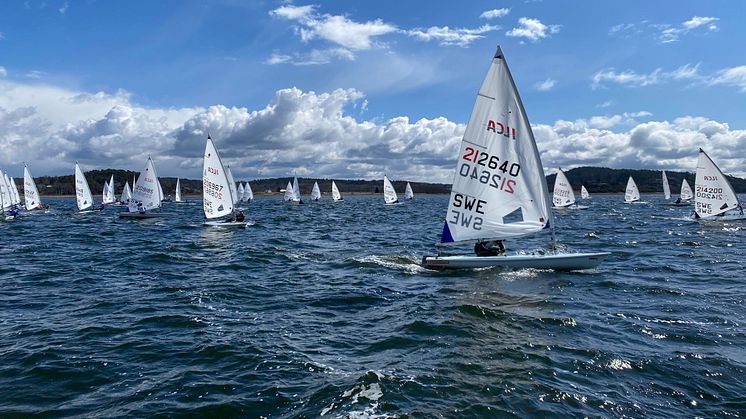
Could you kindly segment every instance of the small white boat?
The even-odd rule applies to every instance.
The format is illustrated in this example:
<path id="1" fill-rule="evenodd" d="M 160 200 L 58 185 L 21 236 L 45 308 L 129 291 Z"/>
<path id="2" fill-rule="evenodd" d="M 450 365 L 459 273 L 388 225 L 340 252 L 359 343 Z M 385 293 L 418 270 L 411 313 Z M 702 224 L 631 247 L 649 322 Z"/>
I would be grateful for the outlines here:
<path id="1" fill-rule="evenodd" d="M 321 197 L 321 194 L 320 189 L 317 182 L 314 182 L 314 185 L 311 194 L 311 201 L 319 201 Z"/>
<path id="2" fill-rule="evenodd" d="M 148 156 L 145 167 L 138 177 L 133 187 L 132 196 L 128 205 L 127 211 L 118 213 L 118 218 L 129 219 L 139 219 L 158 218 L 173 215 L 169 213 L 158 212 L 162 205 L 163 199 L 163 193 L 152 158 Z"/>
<path id="3" fill-rule="evenodd" d="M 704 151 L 700 147 L 695 184 L 696 193 L 695 198 L 695 206 L 693 218 L 702 221 L 725 221 L 746 220 L 746 216 L 735 191 L 726 177 Z"/>
<path id="4" fill-rule="evenodd" d="M 589 193 L 583 184 L 582 186 L 581 184 L 581 199 L 590 199 L 590 197 Z"/>
<path id="5" fill-rule="evenodd" d="M 334 202 L 338 202 L 344 200 L 341 195 L 339 190 L 335 182 L 333 181 L 332 180 L 331 190 L 332 194 L 332 198 Z"/>
<path id="6" fill-rule="evenodd" d="M 392 184 L 386 175 L 384 175 L 383 183 L 384 195 L 384 205 L 396 205 L 400 203 L 397 196 L 396 192 Z"/>
<path id="7" fill-rule="evenodd" d="M 409 182 L 407 182 L 404 195 L 404 199 L 408 200 L 412 200 L 413 198 L 414 197 L 412 188 Z"/>
<path id="8" fill-rule="evenodd" d="M 554 208 L 561 210 L 584 210 L 590 207 L 576 204 L 574 192 L 570 183 L 563 171 L 559 167 L 555 180 L 553 192 L 553 202 Z"/>
<path id="9" fill-rule="evenodd" d="M 25 209 L 28 211 L 43 209 L 39 193 L 34 180 L 28 168 L 24 163 L 24 199 Z M 16 187 L 15 182 L 11 177 L 11 186 L 14 190 Z M 14 195 L 18 192 L 15 189 Z"/>
<path id="10" fill-rule="evenodd" d="M 203 162 L 203 210 L 205 218 L 204 226 L 223 227 L 244 228 L 249 224 L 244 221 L 238 221 L 234 213 L 235 207 L 235 199 L 230 187 L 232 185 L 235 190 L 235 184 L 229 177 L 230 172 L 224 168 L 218 152 L 211 137 L 208 134 Z M 223 218 L 231 217 L 227 219 Z"/>
<path id="11" fill-rule="evenodd" d="M 284 197 L 284 201 L 295 204 L 303 204 L 303 202 L 300 193 L 299 185 L 297 177 L 294 177 L 293 182 L 288 182 L 285 193 Z"/>
<path id="12" fill-rule="evenodd" d="M 182 200 L 180 182 L 180 178 L 177 178 L 177 181 L 175 189 L 175 195 L 174 202 L 179 203 L 185 202 Z"/>
<path id="13" fill-rule="evenodd" d="M 249 202 L 250 202 L 254 199 L 253 192 L 248 182 L 247 182 L 243 184 L 244 188 L 244 201 L 248 203 Z"/>
<path id="14" fill-rule="evenodd" d="M 128 181 L 126 181 L 124 186 L 123 191 L 120 197 L 120 200 L 123 205 L 128 205 L 131 199 L 132 194 L 131 191 Z"/>
<path id="15" fill-rule="evenodd" d="M 609 253 L 557 253 L 552 204 L 535 140 L 522 103 L 502 52 L 499 46 L 480 89 L 460 146 L 455 174 L 437 256 L 423 257 L 422 262 L 423 267 L 437 269 L 452 269 L 486 267 L 529 268 L 561 270 L 565 271 L 596 268 Z M 482 240 L 501 240 L 535 234 L 547 230 L 551 233 L 550 250 L 543 254 L 520 254 L 505 256 L 443 255 L 440 249 L 445 246 L 452 246 L 476 241 L 478 246 Z"/>
<path id="16" fill-rule="evenodd" d="M 662 181 L 664 197 L 665 200 L 669 200 L 671 197 L 670 187 L 665 170 L 663 170 L 662 173 Z"/>
<path id="17" fill-rule="evenodd" d="M 96 209 L 92 209 L 94 203 L 90 188 L 86 178 L 77 161 L 75 164 L 75 177 L 76 201 L 79 212 L 83 214 L 88 213 L 100 212 L 102 208 Z"/>
<path id="18" fill-rule="evenodd" d="M 630 176 L 628 180 L 625 192 L 625 198 L 624 196 L 625 203 L 631 204 L 632 203 L 640 203 L 640 195 L 639 190 L 633 178 Z"/>

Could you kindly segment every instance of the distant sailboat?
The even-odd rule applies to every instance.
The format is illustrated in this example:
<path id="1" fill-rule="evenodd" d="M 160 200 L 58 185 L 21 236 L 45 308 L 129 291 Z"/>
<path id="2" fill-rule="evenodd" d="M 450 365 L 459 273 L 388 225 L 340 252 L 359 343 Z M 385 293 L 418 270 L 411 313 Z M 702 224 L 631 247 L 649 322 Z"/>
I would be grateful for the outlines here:
<path id="1" fill-rule="evenodd" d="M 237 202 L 239 203 L 244 202 L 245 191 L 243 185 L 240 183 L 242 182 L 238 182 L 237 193 L 238 198 Z"/>
<path id="2" fill-rule="evenodd" d="M 38 190 L 34 181 L 27 166 L 24 164 L 24 195 L 25 207 L 28 212 L 35 209 L 44 209 L 40 199 Z M 11 181 L 13 187 L 15 186 L 15 182 Z"/>
<path id="3" fill-rule="evenodd" d="M 82 170 L 76 161 L 75 168 L 75 179 L 76 197 L 76 201 L 79 212 L 84 213 L 94 212 L 90 209 L 93 205 L 93 197 L 88 183 Z M 97 210 L 100 211 L 101 207 Z"/>
<path id="4" fill-rule="evenodd" d="M 321 194 L 320 189 L 317 182 L 314 182 L 314 185 L 311 194 L 311 200 L 314 201 L 319 201 L 321 197 Z"/>
<path id="5" fill-rule="evenodd" d="M 735 191 L 726 177 L 704 151 L 700 147 L 696 173 L 695 188 L 697 192 L 695 199 L 695 210 L 693 218 L 703 220 L 720 220 L 724 221 L 739 220 L 746 220 L 746 216 Z"/>
<path id="6" fill-rule="evenodd" d="M 688 201 L 695 197 L 694 196 L 691 188 L 686 180 L 687 179 L 683 179 L 680 194 L 680 199 L 683 201 Z"/>
<path id="7" fill-rule="evenodd" d="M 590 199 L 590 197 L 589 193 L 583 184 L 582 186 L 581 184 L 581 199 Z"/>
<path id="8" fill-rule="evenodd" d="M 20 195 L 14 177 L 9 177 L 11 191 L 13 198 L 13 203 L 16 205 L 20 205 L 21 201 L 20 199 Z M 37 190 L 37 194 L 38 196 L 38 192 Z M 39 197 L 39 201 L 41 201 L 40 199 Z"/>
<path id="9" fill-rule="evenodd" d="M 13 197 L 12 188 L 7 180 L 9 178 L 0 169 L 0 212 L 2 216 L 0 220 L 7 221 L 15 219 L 18 214 L 17 204 L 15 204 L 15 198 Z"/>
<path id="10" fill-rule="evenodd" d="M 177 178 L 177 181 L 175 191 L 175 202 L 179 203 L 182 202 L 180 182 L 180 178 Z"/>
<path id="11" fill-rule="evenodd" d="M 562 209 L 576 209 L 580 210 L 589 208 L 586 206 L 581 206 L 576 204 L 574 192 L 570 183 L 563 171 L 559 167 L 556 176 L 553 191 L 553 204 L 555 208 Z"/>
<path id="12" fill-rule="evenodd" d="M 230 177 L 229 169 L 224 168 L 218 152 L 212 139 L 208 136 L 205 149 L 203 163 L 203 210 L 206 221 L 203 223 L 208 226 L 245 228 L 248 223 L 237 219 L 234 213 L 235 205 L 235 197 L 230 191 L 230 185 L 232 184 L 235 190 L 235 184 Z M 231 217 L 226 220 L 220 220 L 225 217 Z M 238 214 L 243 217 L 242 213 Z"/>
<path id="13" fill-rule="evenodd" d="M 437 256 L 423 258 L 422 263 L 426 268 L 441 269 L 475 268 L 497 266 L 513 268 L 531 268 L 565 270 L 594 269 L 610 253 L 557 253 L 551 199 L 549 194 L 539 152 L 524 108 L 502 52 L 498 47 L 486 76 L 480 88 L 460 146 L 454 178 Z M 440 255 L 440 247 L 477 241 L 476 250 L 483 240 L 500 240 L 536 234 L 545 230 L 551 233 L 550 251 L 545 253 L 486 256 L 460 255 Z"/>
<path id="14" fill-rule="evenodd" d="M 293 186 L 291 182 L 292 181 L 289 181 L 286 187 L 284 195 L 284 198 L 283 198 L 285 202 L 289 202 L 292 200 L 293 196 Z"/>
<path id="15" fill-rule="evenodd" d="M 663 170 L 662 173 L 662 179 L 664 198 L 665 200 L 669 200 L 671 197 L 670 187 L 667 176 L 665 170 Z"/>
<path id="16" fill-rule="evenodd" d="M 384 195 L 384 205 L 391 205 L 400 204 L 395 190 L 392 184 L 385 174 L 384 177 L 383 183 Z"/>
<path id="17" fill-rule="evenodd" d="M 132 192 L 132 197 L 128 206 L 128 211 L 118 213 L 119 218 L 141 219 L 162 217 L 170 215 L 166 213 L 153 211 L 161 208 L 163 194 L 152 158 L 149 156 L 143 170 L 138 177 Z"/>
<path id="18" fill-rule="evenodd" d="M 408 200 L 412 200 L 413 198 L 414 197 L 412 188 L 409 182 L 407 182 L 404 195 L 404 199 Z"/>
<path id="19" fill-rule="evenodd" d="M 343 201 L 343 199 L 337 186 L 335 182 L 333 180 L 332 182 L 331 190 L 332 192 L 332 198 L 334 202 Z"/>
<path id="20" fill-rule="evenodd" d="M 121 195 L 120 200 L 122 204 L 129 204 L 132 195 L 130 187 L 128 181 L 127 181 L 124 186 L 123 191 Z"/>
<path id="21" fill-rule="evenodd" d="M 631 176 L 630 176 L 628 180 L 625 192 L 625 196 L 624 199 L 626 203 L 634 203 L 640 201 L 640 194 L 637 186 L 635 182 Z"/>
<path id="22" fill-rule="evenodd" d="M 250 202 L 254 199 L 253 192 L 251 188 L 249 183 L 247 182 L 248 183 L 244 183 L 244 194 L 245 200 L 246 202 Z"/>
<path id="23" fill-rule="evenodd" d="M 294 178 L 292 183 L 288 182 L 288 186 L 287 186 L 285 194 L 284 199 L 287 202 L 298 204 L 302 204 L 303 202 L 300 193 L 299 185 L 297 177 Z"/>
<path id="24" fill-rule="evenodd" d="M 229 188 L 232 199 L 234 203 L 235 203 L 239 202 L 239 198 L 235 180 L 231 171 L 230 166 L 226 166 L 228 167 L 225 167 L 225 173 L 228 179 L 229 183 Z"/>

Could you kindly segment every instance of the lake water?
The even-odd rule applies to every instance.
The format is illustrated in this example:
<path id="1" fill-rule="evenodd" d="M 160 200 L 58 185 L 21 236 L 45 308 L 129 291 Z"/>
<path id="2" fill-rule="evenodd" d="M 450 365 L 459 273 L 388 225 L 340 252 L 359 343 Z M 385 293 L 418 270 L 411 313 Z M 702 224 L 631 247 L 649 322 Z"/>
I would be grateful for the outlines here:
<path id="1" fill-rule="evenodd" d="M 414 201 L 388 208 L 382 205 L 382 196 L 349 196 L 344 203 L 323 202 L 291 207 L 274 195 L 247 205 L 247 218 L 256 224 L 242 231 L 201 227 L 201 205 L 165 204 L 172 218 L 146 221 L 119 221 L 112 207 L 100 215 L 75 215 L 73 200 L 49 200 L 53 210 L 0 225 L 0 415 L 89 416 L 137 416 L 170 415 L 270 417 L 352 417 L 629 416 L 703 417 L 746 415 L 746 285 L 744 253 L 746 223 L 693 223 L 682 218 L 693 208 L 663 207 L 656 196 L 643 196 L 649 204 L 625 205 L 621 196 L 594 196 L 589 210 L 557 215 L 558 238 L 569 250 L 614 252 L 597 271 L 574 273 L 529 270 L 427 271 L 417 265 L 423 255 L 432 254 L 442 226 L 448 196 L 417 196 Z M 547 237 L 508 240 L 509 251 L 543 248 Z"/>

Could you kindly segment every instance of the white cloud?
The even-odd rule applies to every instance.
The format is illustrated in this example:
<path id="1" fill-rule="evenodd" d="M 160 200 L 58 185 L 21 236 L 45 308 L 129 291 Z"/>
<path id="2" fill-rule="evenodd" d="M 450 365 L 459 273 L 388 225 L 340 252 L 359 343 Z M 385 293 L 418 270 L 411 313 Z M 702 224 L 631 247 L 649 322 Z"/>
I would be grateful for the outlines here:
<path id="1" fill-rule="evenodd" d="M 511 31 L 506 32 L 506 36 L 513 37 L 522 37 L 534 42 L 548 37 L 559 32 L 561 27 L 560 25 L 545 25 L 540 20 L 531 18 L 521 17 L 518 22 L 519 26 L 510 30 Z"/>
<path id="2" fill-rule="evenodd" d="M 499 8 L 501 9 L 496 9 L 488 10 L 482 13 L 481 13 L 479 17 L 483 19 L 491 19 L 500 18 L 505 16 L 509 14 L 510 10 L 509 8 Z"/>
<path id="3" fill-rule="evenodd" d="M 677 42 L 683 36 L 700 28 L 706 27 L 706 31 L 713 32 L 719 29 L 715 22 L 720 18 L 695 16 L 679 25 L 664 23 L 650 23 L 646 20 L 639 23 L 625 23 L 616 25 L 610 28 L 609 34 L 613 36 L 620 36 L 626 38 L 644 33 L 651 34 L 662 44 Z"/>
<path id="4" fill-rule="evenodd" d="M 746 66 L 736 66 L 738 67 L 727 68 L 716 72 L 709 80 L 709 84 L 714 85 L 725 85 L 737 87 L 742 92 L 746 93 Z"/>
<path id="5" fill-rule="evenodd" d="M 440 27 L 432 27 L 425 29 L 416 29 L 405 31 L 408 35 L 423 41 L 438 41 L 441 46 L 457 46 L 466 47 L 476 40 L 483 38 L 485 33 L 498 30 L 500 26 L 487 25 L 483 25 L 475 29 Z"/>
<path id="6" fill-rule="evenodd" d="M 284 5 L 270 12 L 271 16 L 279 17 L 291 20 L 303 20 L 309 18 L 314 12 L 316 6 L 312 5 L 298 6 L 288 5 Z"/>
<path id="7" fill-rule="evenodd" d="M 534 86 L 537 90 L 542 91 L 548 91 L 552 89 L 553 89 L 556 84 L 556 80 L 550 79 L 552 78 L 547 78 L 547 79 L 541 82 L 536 83 Z"/>
<path id="8" fill-rule="evenodd" d="M 641 74 L 631 70 L 626 70 L 619 73 L 613 69 L 608 69 L 597 72 L 592 78 L 592 87 L 595 89 L 603 86 L 608 83 L 612 83 L 634 87 L 641 87 L 659 84 L 667 82 L 671 80 L 697 80 L 701 78 L 698 72 L 699 64 L 695 65 L 687 64 L 672 71 L 667 72 L 660 68 L 658 68 L 647 74 Z"/>
<path id="9" fill-rule="evenodd" d="M 65 15 L 69 7 L 69 4 L 66 0 L 59 9 L 58 8 L 60 14 Z"/>
<path id="10" fill-rule="evenodd" d="M 355 59 L 355 55 L 349 50 L 342 48 L 332 48 L 323 50 L 313 49 L 306 53 L 295 53 L 291 55 L 274 53 L 263 63 L 271 65 L 284 64 L 289 64 L 297 66 L 326 64 L 336 59 L 342 59 L 352 61 Z"/>
<path id="11" fill-rule="evenodd" d="M 708 25 L 719 20 L 719 18 L 711 17 L 706 17 L 694 16 L 689 20 L 682 23 L 683 27 L 689 30 L 697 28 L 701 26 Z M 711 24 L 708 28 L 712 27 Z"/>
<path id="12" fill-rule="evenodd" d="M 8 75 L 7 70 L 2 66 L 0 66 L 0 78 L 5 77 Z"/>

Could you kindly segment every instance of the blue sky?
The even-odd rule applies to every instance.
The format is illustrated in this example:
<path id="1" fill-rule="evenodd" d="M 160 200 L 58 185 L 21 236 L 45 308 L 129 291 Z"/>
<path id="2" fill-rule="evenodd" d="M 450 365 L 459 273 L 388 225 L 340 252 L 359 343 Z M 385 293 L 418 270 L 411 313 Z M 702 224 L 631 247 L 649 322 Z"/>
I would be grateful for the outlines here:
<path id="1" fill-rule="evenodd" d="M 746 142 L 746 60 L 744 56 L 746 3 L 735 1 L 626 1 L 622 2 L 572 1 L 373 2 L 99 1 L 28 0 L 0 2 L 0 142 L 13 150 L 0 158 L 0 166 L 13 168 L 20 160 L 39 161 L 36 175 L 65 173 L 76 158 L 90 168 L 116 167 L 139 168 L 145 154 L 154 153 L 161 174 L 199 178 L 199 144 L 204 130 L 211 131 L 240 177 L 281 176 L 290 171 L 320 176 L 376 177 L 385 172 L 417 180 L 449 181 L 456 147 L 496 44 L 502 46 L 536 132 L 545 167 L 593 165 L 693 170 L 698 145 L 713 149 L 713 158 L 732 173 L 746 173 L 743 158 L 730 149 Z"/>

